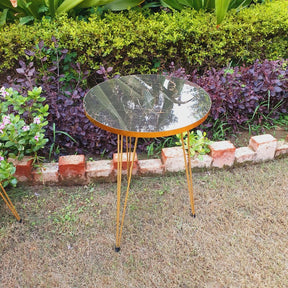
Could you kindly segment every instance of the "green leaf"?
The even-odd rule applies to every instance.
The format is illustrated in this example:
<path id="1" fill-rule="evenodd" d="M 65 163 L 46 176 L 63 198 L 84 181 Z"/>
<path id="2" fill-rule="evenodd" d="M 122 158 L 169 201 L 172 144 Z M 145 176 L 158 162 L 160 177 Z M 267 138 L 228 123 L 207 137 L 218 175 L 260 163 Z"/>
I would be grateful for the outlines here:
<path id="1" fill-rule="evenodd" d="M 56 10 L 56 14 L 61 14 L 66 13 L 70 10 L 74 8 L 78 5 L 84 1 L 82 0 L 65 0 Z"/>
<path id="2" fill-rule="evenodd" d="M 41 5 L 38 10 L 38 13 L 43 13 L 48 11 L 49 10 L 47 6 L 43 5 Z"/>
<path id="3" fill-rule="evenodd" d="M 10 184 L 15 187 L 17 184 L 17 179 L 13 177 L 10 181 Z"/>
<path id="4" fill-rule="evenodd" d="M 15 143 L 10 141 L 8 141 L 5 143 L 5 147 L 8 148 L 14 145 L 15 145 Z"/>
<path id="5" fill-rule="evenodd" d="M 33 20 L 39 18 L 39 16 L 40 16 L 38 12 L 39 8 L 39 6 L 43 4 L 43 0 L 36 0 L 30 1 L 22 0 L 18 0 L 18 6 L 24 10 L 27 16 L 33 16 Z M 24 16 L 23 18 L 25 18 Z"/>
<path id="6" fill-rule="evenodd" d="M 20 18 L 19 24 L 20 23 L 22 25 L 26 24 L 32 21 L 34 21 L 35 18 L 32 16 L 27 16 Z"/>
<path id="7" fill-rule="evenodd" d="M 0 26 L 2 26 L 6 24 L 7 15 L 8 9 L 4 9 L 3 12 L 0 12 Z"/>
<path id="8" fill-rule="evenodd" d="M 113 0 L 85 0 L 77 7 L 82 8 L 88 8 L 92 7 L 101 6 L 109 3 L 115 1 Z"/>
<path id="9" fill-rule="evenodd" d="M 233 9 L 237 9 L 238 11 L 248 6 L 252 1 L 253 0 L 231 0 L 229 6 L 228 10 Z"/>
<path id="10" fill-rule="evenodd" d="M 183 9 L 183 5 L 180 4 L 179 1 L 175 0 L 162 0 L 160 1 L 163 6 L 166 7 L 174 9 L 181 10 Z"/>
<path id="11" fill-rule="evenodd" d="M 107 9 L 109 9 L 113 11 L 118 11 L 132 8 L 136 6 L 141 4 L 144 1 L 140 0 L 116 0 L 104 6 Z"/>
<path id="12" fill-rule="evenodd" d="M 8 155 L 9 158 L 16 159 L 17 157 L 18 156 L 14 153 L 10 152 Z"/>
<path id="13" fill-rule="evenodd" d="M 226 14 L 231 0 L 215 0 L 215 6 L 216 20 L 218 26 L 223 20 Z"/>

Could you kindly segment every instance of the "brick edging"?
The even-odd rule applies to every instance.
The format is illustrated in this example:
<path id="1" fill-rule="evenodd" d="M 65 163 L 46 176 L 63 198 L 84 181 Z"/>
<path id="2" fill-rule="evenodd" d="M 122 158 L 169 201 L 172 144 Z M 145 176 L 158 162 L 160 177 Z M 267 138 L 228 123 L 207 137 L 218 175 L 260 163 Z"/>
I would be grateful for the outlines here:
<path id="1" fill-rule="evenodd" d="M 117 154 L 114 154 L 112 160 L 85 161 L 85 155 L 60 156 L 58 163 L 44 163 L 41 167 L 33 168 L 31 159 L 26 155 L 21 161 L 13 160 L 16 170 L 15 176 L 19 182 L 25 182 L 31 184 L 76 185 L 87 184 L 91 182 L 108 181 L 116 181 L 117 165 Z M 250 137 L 249 146 L 237 148 L 229 141 L 221 141 L 213 142 L 210 146 L 210 153 L 199 158 L 192 158 L 191 165 L 193 169 L 202 169 L 230 167 L 247 163 L 257 163 L 267 161 L 284 155 L 288 155 L 288 134 L 285 141 L 279 141 L 269 134 Z M 173 147 L 171 148 L 163 148 L 161 154 L 161 159 L 154 159 L 138 160 L 136 155 L 135 164 L 132 172 L 134 175 L 145 176 L 161 175 L 169 172 L 177 172 L 185 170 L 185 166 L 182 147 Z M 127 173 L 127 163 L 126 154 L 123 154 L 123 174 Z"/>

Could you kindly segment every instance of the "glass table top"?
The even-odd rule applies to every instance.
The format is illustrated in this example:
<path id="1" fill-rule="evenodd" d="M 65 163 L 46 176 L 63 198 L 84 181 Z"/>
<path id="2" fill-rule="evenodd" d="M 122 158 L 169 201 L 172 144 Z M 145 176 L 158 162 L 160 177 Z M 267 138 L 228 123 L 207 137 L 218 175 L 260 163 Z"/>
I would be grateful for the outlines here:
<path id="1" fill-rule="evenodd" d="M 114 133 L 134 137 L 157 137 L 168 136 L 187 131 L 196 127 L 206 119 L 209 113 L 211 106 L 211 100 L 207 92 L 197 85 L 185 80 L 162 75 L 132 75 L 106 81 L 96 86 L 89 90 L 84 99 L 84 107 L 86 115 L 90 121 L 101 128 Z"/>

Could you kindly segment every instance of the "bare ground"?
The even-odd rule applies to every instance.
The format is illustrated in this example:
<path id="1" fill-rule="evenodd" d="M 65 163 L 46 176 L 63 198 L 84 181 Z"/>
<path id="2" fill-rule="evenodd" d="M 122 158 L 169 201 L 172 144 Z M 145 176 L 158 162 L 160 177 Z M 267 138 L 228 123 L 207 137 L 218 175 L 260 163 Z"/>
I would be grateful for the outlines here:
<path id="1" fill-rule="evenodd" d="M 19 187 L 9 192 L 19 213 L 24 218 L 24 224 L 17 223 L 2 201 L 0 205 L 0 288 L 17 287 L 112 287 L 177 287 L 181 288 L 206 287 L 288 287 L 288 176 L 288 158 L 267 163 L 230 169 L 197 173 L 193 175 L 195 200 L 197 217 L 193 219 L 189 214 L 189 200 L 184 173 L 158 178 L 139 178 L 133 180 L 122 240 L 121 250 L 118 254 L 113 250 L 115 238 L 116 183 L 97 184 L 81 187 Z"/>

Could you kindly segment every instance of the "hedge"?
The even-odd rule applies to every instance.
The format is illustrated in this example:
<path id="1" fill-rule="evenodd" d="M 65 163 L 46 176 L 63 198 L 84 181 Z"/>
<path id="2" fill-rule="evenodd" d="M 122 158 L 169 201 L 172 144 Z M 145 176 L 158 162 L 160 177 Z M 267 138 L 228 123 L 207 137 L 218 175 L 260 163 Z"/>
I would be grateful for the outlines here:
<path id="1" fill-rule="evenodd" d="M 77 60 L 89 70 L 98 69 L 100 65 L 111 66 L 122 75 L 136 73 L 152 73 L 166 68 L 172 61 L 185 68 L 188 73 L 196 68 L 201 71 L 212 68 L 221 68 L 230 64 L 252 63 L 257 59 L 265 59 L 274 60 L 288 57 L 288 2 L 284 0 L 278 0 L 263 4 L 254 5 L 239 12 L 229 11 L 224 21 L 218 28 L 214 15 L 210 13 L 199 12 L 189 9 L 178 12 L 168 13 L 164 11 L 152 14 L 139 10 L 131 10 L 118 13 L 109 12 L 101 16 L 97 15 L 92 15 L 89 21 L 69 19 L 63 16 L 54 21 L 45 19 L 30 26 L 24 26 L 13 24 L 2 28 L 0 39 L 0 71 L 17 68 L 19 58 L 25 58 L 24 49 L 30 49 L 42 39 L 48 45 L 52 45 L 51 37 L 55 36 L 59 41 L 60 46 L 77 53 Z"/>

